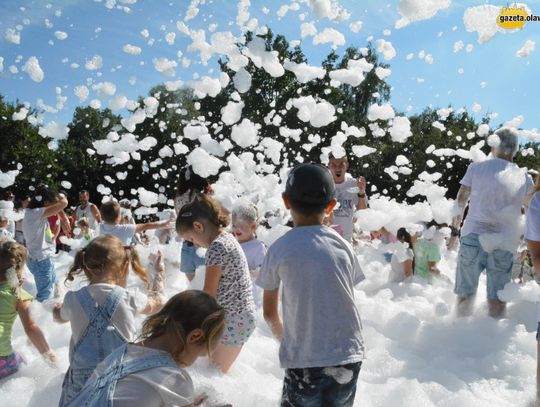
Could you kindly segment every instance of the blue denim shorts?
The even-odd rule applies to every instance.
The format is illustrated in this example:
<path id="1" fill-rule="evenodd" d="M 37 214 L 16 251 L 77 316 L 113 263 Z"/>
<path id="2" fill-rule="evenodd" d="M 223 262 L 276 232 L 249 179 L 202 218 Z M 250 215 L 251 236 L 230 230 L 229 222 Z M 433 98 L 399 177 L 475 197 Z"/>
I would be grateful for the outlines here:
<path id="1" fill-rule="evenodd" d="M 476 294 L 480 275 L 486 269 L 487 281 L 487 299 L 494 300 L 498 299 L 498 291 L 504 289 L 505 285 L 510 282 L 513 263 L 513 254 L 509 251 L 497 249 L 489 253 L 484 250 L 480 244 L 478 234 L 471 233 L 461 238 L 456 273 L 455 287 L 454 292 L 461 297 L 468 297 Z"/>
<path id="2" fill-rule="evenodd" d="M 50 256 L 45 259 L 38 261 L 28 258 L 27 265 L 34 277 L 37 291 L 36 298 L 40 303 L 50 298 L 53 293 L 55 284 L 57 280 L 55 271 L 54 262 Z"/>
<path id="3" fill-rule="evenodd" d="M 300 368 L 286 369 L 284 379 L 281 403 L 281 407 L 324 407 L 328 406 L 353 407 L 356 390 L 358 376 L 360 371 L 362 362 L 357 362 L 344 365 L 331 367 Z"/>
<path id="4" fill-rule="evenodd" d="M 185 241 L 182 244 L 180 264 L 180 271 L 184 273 L 189 274 L 195 273 L 197 268 L 205 264 L 205 257 L 197 255 L 198 246 L 191 244 Z"/>

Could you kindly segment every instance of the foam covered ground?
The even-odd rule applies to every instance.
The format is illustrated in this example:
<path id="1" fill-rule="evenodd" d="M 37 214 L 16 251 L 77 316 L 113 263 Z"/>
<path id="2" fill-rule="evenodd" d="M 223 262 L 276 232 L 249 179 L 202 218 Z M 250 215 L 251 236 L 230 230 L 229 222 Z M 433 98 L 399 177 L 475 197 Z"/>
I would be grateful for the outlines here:
<path id="1" fill-rule="evenodd" d="M 509 301 L 508 318 L 499 321 L 487 317 L 484 300 L 485 280 L 482 276 L 475 316 L 458 320 L 453 316 L 454 295 L 452 291 L 456 252 L 447 253 L 440 264 L 444 277 L 432 285 L 416 280 L 410 283 L 387 283 L 389 267 L 378 252 L 369 246 L 361 246 L 358 251 L 367 279 L 357 287 L 356 295 L 363 321 L 367 358 L 360 373 L 355 406 L 402 407 L 455 406 L 466 407 L 533 406 L 536 364 L 536 327 L 537 301 L 540 289 L 534 281 L 523 285 L 509 284 L 501 295 Z M 230 403 L 234 406 L 276 406 L 279 400 L 283 375 L 278 360 L 278 343 L 272 338 L 259 310 L 258 326 L 228 375 L 222 376 L 210 367 L 207 360 L 199 360 L 190 370 L 196 386 L 208 392 L 213 399 Z M 14 347 L 26 356 L 28 363 L 19 372 L 0 383 L 0 399 L 14 406 L 52 406 L 58 403 L 63 374 L 68 364 L 69 325 L 60 325 L 53 322 L 50 310 L 37 303 L 33 312 L 59 358 L 59 368 L 53 369 L 46 365 L 26 339 L 20 323 L 16 323 L 13 339 Z M 167 296 L 189 287 L 187 281 L 178 271 L 178 243 L 163 247 L 167 261 Z M 63 253 L 56 258 L 58 276 L 63 278 L 71 260 L 70 255 Z M 199 275 L 192 286 L 201 287 L 203 276 Z M 147 258 L 150 248 L 141 248 L 142 257 Z M 32 280 L 30 274 L 26 286 L 33 291 Z"/>

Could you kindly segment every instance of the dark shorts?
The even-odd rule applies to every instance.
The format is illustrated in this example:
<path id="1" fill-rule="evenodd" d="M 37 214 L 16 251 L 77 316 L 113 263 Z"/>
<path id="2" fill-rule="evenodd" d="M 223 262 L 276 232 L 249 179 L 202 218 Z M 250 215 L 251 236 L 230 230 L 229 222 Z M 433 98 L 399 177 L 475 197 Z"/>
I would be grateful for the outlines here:
<path id="1" fill-rule="evenodd" d="M 537 341 L 540 341 L 540 322 L 539 322 L 537 327 L 537 331 L 536 336 Z"/>
<path id="2" fill-rule="evenodd" d="M 353 406 L 356 390 L 357 381 L 362 362 L 357 362 L 345 365 L 330 367 L 304 368 L 296 369 L 286 369 L 284 380 L 281 403 L 281 407 L 346 407 Z"/>

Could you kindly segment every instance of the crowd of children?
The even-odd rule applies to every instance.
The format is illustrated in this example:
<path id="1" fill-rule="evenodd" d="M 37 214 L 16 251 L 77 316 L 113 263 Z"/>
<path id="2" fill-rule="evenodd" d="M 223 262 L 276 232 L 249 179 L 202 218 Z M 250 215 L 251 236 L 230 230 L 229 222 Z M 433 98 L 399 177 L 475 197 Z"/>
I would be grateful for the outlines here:
<path id="1" fill-rule="evenodd" d="M 347 173 L 348 163 L 346 157 L 330 157 L 329 165 L 301 164 L 291 170 L 286 181 L 283 201 L 295 226 L 268 247 L 256 237 L 260 223 L 257 207 L 247 201 L 239 201 L 229 213 L 214 197 L 210 182 L 194 173 L 189 166 L 180 173 L 173 210 L 164 211 L 159 222 L 135 223 L 129 201 L 106 200 L 99 208 L 90 202 L 88 191 L 82 191 L 72 221 L 64 212 L 68 204 L 66 196 L 41 185 L 32 198 L 23 200 L 18 207 L 21 215 L 11 234 L 8 227 L 9 220 L 0 209 L 0 379 L 16 372 L 23 359 L 11 346 L 11 329 L 18 314 L 31 342 L 52 366 L 56 365 L 56 357 L 28 310 L 33 297 L 21 287 L 26 264 L 35 279 L 37 301 L 42 302 L 54 297 L 53 317 L 57 323 L 70 323 L 69 366 L 63 381 L 60 406 L 101 405 L 127 406 L 160 405 L 200 405 L 205 395 L 195 395 L 192 381 L 186 369 L 200 356 L 207 356 L 223 374 L 229 371 L 256 327 L 257 309 L 262 307 L 263 316 L 275 337 L 280 341 L 279 360 L 285 370 L 281 406 L 352 406 L 364 354 L 361 318 L 355 299 L 355 286 L 365 278 L 353 246 L 364 238 L 355 239 L 354 216 L 367 207 L 366 181 L 361 177 L 356 181 Z M 449 235 L 447 226 L 432 222 L 421 226 L 420 234 L 402 227 L 394 233 L 384 228 L 364 234 L 366 240 L 381 247 L 384 261 L 390 264 L 389 282 L 411 281 L 413 275 L 431 282 L 439 275 L 438 263 Z M 175 235 L 181 243 L 180 271 L 191 281 L 200 266 L 205 268 L 203 290 L 184 290 L 165 302 L 163 254 L 154 254 L 152 275 L 142 266 L 136 247 L 141 242 L 139 234 L 152 229 L 158 230 L 159 244 L 168 244 Z M 69 291 L 61 299 L 54 264 L 54 254 L 65 239 L 56 240 L 61 233 L 82 240 L 66 277 L 66 283 L 83 278 L 88 283 L 81 288 Z M 130 270 L 139 277 L 146 289 L 146 293 L 126 287 Z M 151 314 L 140 328 L 135 320 L 137 314 Z"/>

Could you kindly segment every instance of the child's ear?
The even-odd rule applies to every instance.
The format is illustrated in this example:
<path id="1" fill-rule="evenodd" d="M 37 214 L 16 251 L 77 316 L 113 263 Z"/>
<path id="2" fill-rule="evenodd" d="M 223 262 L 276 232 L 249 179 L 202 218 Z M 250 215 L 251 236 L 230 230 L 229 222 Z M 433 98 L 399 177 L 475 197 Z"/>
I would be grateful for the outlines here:
<path id="1" fill-rule="evenodd" d="M 204 335 L 201 329 L 197 328 L 198 329 L 195 329 L 188 334 L 187 341 L 189 343 L 195 343 L 200 342 Z"/>
<path id="2" fill-rule="evenodd" d="M 193 229 L 199 233 L 204 232 L 204 226 L 201 222 L 195 221 L 193 223 Z"/>
<path id="3" fill-rule="evenodd" d="M 288 196 L 287 197 L 286 193 L 282 193 L 282 198 L 285 205 L 286 209 L 291 209 L 291 208 Z"/>
<path id="4" fill-rule="evenodd" d="M 326 215 L 330 215 L 332 212 L 334 208 L 337 203 L 337 200 L 335 199 L 333 199 L 327 206 L 325 209 L 325 213 Z"/>

